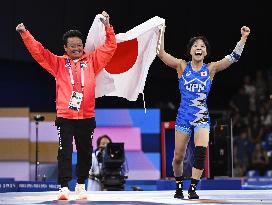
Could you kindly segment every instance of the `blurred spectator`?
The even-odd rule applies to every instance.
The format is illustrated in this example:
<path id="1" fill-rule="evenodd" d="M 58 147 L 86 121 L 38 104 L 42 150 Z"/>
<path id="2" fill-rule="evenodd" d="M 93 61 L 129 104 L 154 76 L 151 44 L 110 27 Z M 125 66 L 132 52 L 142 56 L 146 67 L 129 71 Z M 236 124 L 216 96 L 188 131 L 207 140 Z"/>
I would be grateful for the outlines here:
<path id="1" fill-rule="evenodd" d="M 248 134 L 247 128 L 243 128 L 245 129 L 242 129 L 238 136 L 235 136 L 234 141 L 234 165 L 236 169 L 242 170 L 246 171 L 250 161 L 251 156 L 250 154 L 252 150 L 252 144 L 249 139 Z M 244 172 L 243 175 L 245 174 Z"/>
<path id="2" fill-rule="evenodd" d="M 269 105 L 269 103 L 264 103 L 263 106 L 260 107 L 260 119 L 262 123 L 262 125 L 267 126 L 271 125 L 272 123 L 272 111 Z"/>
<path id="3" fill-rule="evenodd" d="M 264 75 L 263 71 L 257 69 L 256 74 L 256 81 L 253 83 L 250 76 L 245 76 L 243 80 L 243 84 L 241 89 L 239 89 L 238 93 L 234 95 L 230 102 L 231 113 L 230 114 L 233 121 L 234 149 L 234 170 L 235 176 L 244 176 L 246 170 L 255 168 L 264 175 L 264 171 L 269 165 L 269 158 L 267 154 L 272 153 L 272 100 L 268 98 L 272 90 L 272 83 L 268 81 L 272 78 L 272 70 Z M 264 151 L 264 147 L 269 152 Z M 253 155 L 252 156 L 253 150 L 255 150 Z M 260 157 L 261 154 L 265 157 Z"/>
<path id="4" fill-rule="evenodd" d="M 242 129 L 243 129 L 247 126 L 244 120 L 239 113 L 235 113 L 232 115 L 233 127 L 233 131 L 234 135 L 238 135 L 238 133 L 240 133 Z"/>
<path id="5" fill-rule="evenodd" d="M 234 167 L 234 177 L 243 177 L 245 174 L 247 170 L 246 166 L 242 163 L 238 161 L 238 163 L 237 161 Z"/>
<path id="6" fill-rule="evenodd" d="M 256 88 L 256 107 L 258 112 L 258 108 L 260 108 L 260 107 L 265 101 L 268 93 L 267 92 L 267 82 L 264 77 L 263 74 L 262 70 L 257 70 L 256 73 L 256 80 L 255 84 Z"/>
<path id="7" fill-rule="evenodd" d="M 270 128 L 265 137 L 264 142 L 264 148 L 269 151 L 272 151 L 272 129 Z"/>
<path id="8" fill-rule="evenodd" d="M 233 96 L 232 100 L 230 102 L 230 107 L 234 110 L 232 111 L 240 113 L 241 116 L 244 117 L 248 114 L 249 110 L 249 96 L 245 93 L 245 89 L 244 87 L 240 87 L 239 92 Z"/>
<path id="9" fill-rule="evenodd" d="M 264 129 L 261 123 L 259 116 L 256 114 L 255 114 L 251 117 L 250 122 L 251 122 L 250 125 L 250 136 L 251 142 L 255 144 L 261 142 L 264 132 Z"/>
<path id="10" fill-rule="evenodd" d="M 243 80 L 243 86 L 245 90 L 245 92 L 249 97 L 249 107 L 250 111 L 256 111 L 256 101 L 255 103 L 256 95 L 256 88 L 254 84 L 253 84 L 249 75 L 246 75 Z"/>
<path id="11" fill-rule="evenodd" d="M 267 84 L 268 89 L 268 93 L 271 94 L 272 94 L 272 67 L 270 67 L 269 71 L 268 69 L 266 74 L 267 78 L 267 82 L 268 86 Z"/>
<path id="12" fill-rule="evenodd" d="M 249 170 L 255 170 L 259 171 L 260 175 L 260 176 L 264 176 L 266 171 L 268 168 L 269 161 L 267 153 L 259 142 L 255 146 L 252 156 L 252 159 L 251 164 L 249 168 Z"/>

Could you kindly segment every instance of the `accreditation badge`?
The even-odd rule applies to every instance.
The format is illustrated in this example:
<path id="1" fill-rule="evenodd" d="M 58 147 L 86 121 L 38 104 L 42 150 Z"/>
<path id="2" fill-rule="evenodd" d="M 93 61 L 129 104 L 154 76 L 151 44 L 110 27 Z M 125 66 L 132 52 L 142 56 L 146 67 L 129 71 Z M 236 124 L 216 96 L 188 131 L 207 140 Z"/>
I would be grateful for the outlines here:
<path id="1" fill-rule="evenodd" d="M 83 97 L 83 93 L 78 92 L 74 91 L 72 91 L 72 94 L 70 99 L 68 108 L 74 110 L 79 111 L 80 109 L 81 104 Z"/>

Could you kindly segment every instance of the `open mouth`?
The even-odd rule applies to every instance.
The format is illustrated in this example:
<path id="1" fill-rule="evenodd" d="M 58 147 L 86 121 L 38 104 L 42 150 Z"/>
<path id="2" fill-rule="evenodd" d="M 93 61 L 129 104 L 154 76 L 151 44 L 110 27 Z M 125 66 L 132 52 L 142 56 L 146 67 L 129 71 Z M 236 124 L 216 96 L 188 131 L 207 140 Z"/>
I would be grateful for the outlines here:
<path id="1" fill-rule="evenodd" d="M 200 56 L 202 55 L 202 51 L 200 50 L 196 50 L 195 55 Z"/>
<path id="2" fill-rule="evenodd" d="M 82 52 L 78 51 L 72 51 L 73 54 L 80 54 Z"/>

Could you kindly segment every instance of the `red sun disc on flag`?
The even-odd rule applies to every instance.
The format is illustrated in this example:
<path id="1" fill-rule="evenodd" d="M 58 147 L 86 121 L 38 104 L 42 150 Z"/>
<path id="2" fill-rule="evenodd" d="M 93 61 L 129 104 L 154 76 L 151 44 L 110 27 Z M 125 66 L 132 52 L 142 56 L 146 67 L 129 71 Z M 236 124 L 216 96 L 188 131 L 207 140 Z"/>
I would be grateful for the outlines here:
<path id="1" fill-rule="evenodd" d="M 135 63 L 137 59 L 138 53 L 138 43 L 137 39 L 133 39 L 128 41 L 117 43 L 117 48 L 111 60 L 108 64 L 105 69 L 111 74 L 118 74 L 123 73 L 129 70 Z"/>

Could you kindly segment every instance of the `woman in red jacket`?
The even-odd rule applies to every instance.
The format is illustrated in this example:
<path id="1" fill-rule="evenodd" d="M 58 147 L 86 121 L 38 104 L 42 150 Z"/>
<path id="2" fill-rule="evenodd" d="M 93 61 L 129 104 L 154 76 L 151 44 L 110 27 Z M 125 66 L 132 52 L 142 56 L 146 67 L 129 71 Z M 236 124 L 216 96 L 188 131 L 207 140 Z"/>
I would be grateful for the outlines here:
<path id="1" fill-rule="evenodd" d="M 48 50 L 44 48 L 42 44 L 35 40 L 34 38 L 26 28 L 23 23 L 19 24 L 16 29 L 20 34 L 25 45 L 34 59 L 44 68 L 53 75 L 56 81 L 56 107 L 57 115 L 56 124 L 58 131 L 59 138 L 58 161 L 58 182 L 61 186 L 59 200 L 68 200 L 69 192 L 68 183 L 72 178 L 72 153 L 73 149 L 72 142 L 74 136 L 77 150 L 77 163 L 76 167 L 77 183 L 75 190 L 79 199 L 87 199 L 85 187 L 85 181 L 88 177 L 89 172 L 92 160 L 92 138 L 93 132 L 96 126 L 95 119 L 95 87 L 96 83 L 95 76 L 108 64 L 116 49 L 117 45 L 113 28 L 109 22 L 109 15 L 103 10 L 101 20 L 105 27 L 106 33 L 106 39 L 105 44 L 90 53 L 84 53 L 83 48 L 83 37 L 80 31 L 76 30 L 70 30 L 63 35 L 65 55 L 60 56 L 55 55 Z"/>

